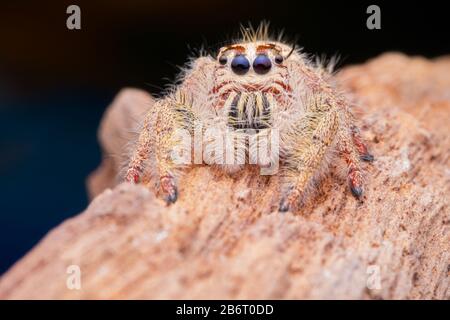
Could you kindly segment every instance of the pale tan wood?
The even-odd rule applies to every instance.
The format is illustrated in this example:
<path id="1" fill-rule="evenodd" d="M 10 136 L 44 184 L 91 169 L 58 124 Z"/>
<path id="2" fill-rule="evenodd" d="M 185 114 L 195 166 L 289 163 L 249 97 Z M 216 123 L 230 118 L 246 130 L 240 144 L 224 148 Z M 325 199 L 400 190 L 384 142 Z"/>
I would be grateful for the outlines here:
<path id="1" fill-rule="evenodd" d="M 278 177 L 260 177 L 257 170 L 249 169 L 232 177 L 209 167 L 197 167 L 189 171 L 180 183 L 180 197 L 177 203 L 169 207 L 144 187 L 122 184 L 112 189 L 101 190 L 114 184 L 115 165 L 103 163 L 95 175 L 90 177 L 91 194 L 100 193 L 84 212 L 55 228 L 43 240 L 0 279 L 0 299 L 99 299 L 220 298 L 261 299 L 265 298 L 386 299 L 450 299 L 450 212 L 449 208 L 450 178 L 449 156 L 450 150 L 450 58 L 429 60 L 392 53 L 383 55 L 362 65 L 345 68 L 337 77 L 361 107 L 362 134 L 376 158 L 374 165 L 364 165 L 369 177 L 363 203 L 358 203 L 350 194 L 344 181 L 333 175 L 325 180 L 318 193 L 307 206 L 294 213 L 278 214 Z M 104 120 L 100 134 L 104 149 L 115 153 L 114 141 L 105 132 L 119 130 L 124 126 L 111 120 Z M 77 264 L 81 269 L 81 290 L 68 290 L 66 268 Z M 379 269 L 380 287 L 376 289 L 376 274 Z M 129 99 L 140 92 L 126 92 Z M 117 102 L 110 109 L 117 108 Z"/>

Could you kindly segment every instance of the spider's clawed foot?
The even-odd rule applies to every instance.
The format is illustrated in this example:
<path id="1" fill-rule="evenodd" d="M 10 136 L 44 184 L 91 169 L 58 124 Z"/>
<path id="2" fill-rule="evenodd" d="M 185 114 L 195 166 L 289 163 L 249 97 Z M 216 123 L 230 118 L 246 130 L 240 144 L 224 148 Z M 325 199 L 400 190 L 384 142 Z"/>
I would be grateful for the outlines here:
<path id="1" fill-rule="evenodd" d="M 280 202 L 279 206 L 278 211 L 283 213 L 289 211 L 291 207 L 289 203 L 286 198 L 283 198 Z"/>
<path id="2" fill-rule="evenodd" d="M 178 192 L 176 188 L 175 187 L 174 191 L 167 195 L 165 198 L 166 203 L 169 204 L 175 203 L 178 197 Z"/>
<path id="3" fill-rule="evenodd" d="M 281 212 L 286 212 L 292 210 L 299 199 L 301 195 L 301 194 L 298 190 L 291 188 L 281 199 L 280 204 L 279 202 L 279 207 L 278 211 Z"/>
<path id="4" fill-rule="evenodd" d="M 161 184 L 161 188 L 163 192 L 165 195 L 165 200 L 167 204 L 170 204 L 175 203 L 178 197 L 178 190 L 176 186 L 175 181 L 173 177 L 169 175 L 165 176 L 162 176 L 160 180 Z"/>
<path id="5" fill-rule="evenodd" d="M 368 162 L 373 162 L 375 158 L 374 157 L 373 155 L 369 153 L 364 153 L 366 154 L 363 154 L 360 156 L 361 160 Z"/>
<path id="6" fill-rule="evenodd" d="M 363 194 L 363 190 L 361 186 L 355 185 L 354 185 L 350 183 L 350 189 L 352 193 L 352 194 L 355 198 L 359 200 L 361 199 Z"/>
<path id="7" fill-rule="evenodd" d="M 351 169 L 349 173 L 348 178 L 349 187 L 354 197 L 359 200 L 362 198 L 363 192 L 363 186 L 362 181 L 363 181 L 361 172 L 358 170 Z"/>

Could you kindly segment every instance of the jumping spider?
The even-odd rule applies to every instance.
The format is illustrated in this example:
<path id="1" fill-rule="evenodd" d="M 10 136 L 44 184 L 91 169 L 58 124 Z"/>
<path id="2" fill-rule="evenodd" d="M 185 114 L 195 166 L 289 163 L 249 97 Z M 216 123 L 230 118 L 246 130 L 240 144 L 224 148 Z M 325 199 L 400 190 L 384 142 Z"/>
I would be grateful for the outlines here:
<path id="1" fill-rule="evenodd" d="M 257 30 L 244 28 L 242 40 L 221 48 L 217 57 L 205 56 L 197 58 L 185 72 L 179 85 L 169 94 L 156 102 L 146 115 L 126 172 L 126 181 L 138 183 L 148 168 L 169 204 L 175 202 L 178 196 L 176 178 L 181 166 L 175 163 L 170 155 L 179 142 L 175 135 L 175 130 L 183 128 L 193 132 L 194 122 L 201 123 L 204 128 L 214 127 L 225 132 L 231 132 L 235 137 L 248 135 L 246 129 L 254 129 L 252 134 L 259 134 L 263 131 L 278 130 L 280 139 L 281 192 L 280 211 L 287 211 L 303 200 L 321 175 L 327 172 L 328 165 L 338 157 L 345 161 L 349 187 L 355 197 L 360 198 L 363 192 L 363 178 L 360 160 L 372 161 L 373 157 L 368 151 L 360 136 L 348 103 L 342 94 L 338 92 L 330 82 L 330 74 L 312 63 L 299 50 L 279 41 L 271 41 L 267 35 L 267 26 L 262 25 Z M 241 167 L 223 165 L 226 169 L 235 170 Z"/>

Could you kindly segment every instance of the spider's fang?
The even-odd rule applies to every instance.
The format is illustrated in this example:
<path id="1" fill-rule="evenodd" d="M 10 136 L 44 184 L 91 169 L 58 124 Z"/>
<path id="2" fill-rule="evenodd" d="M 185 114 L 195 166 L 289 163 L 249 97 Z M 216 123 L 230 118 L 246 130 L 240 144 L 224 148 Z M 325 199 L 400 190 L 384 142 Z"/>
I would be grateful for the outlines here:
<path id="1" fill-rule="evenodd" d="M 295 42 L 291 50 L 287 55 L 287 56 L 283 58 L 285 59 L 289 58 L 292 53 L 294 52 L 296 46 Z"/>
<path id="2" fill-rule="evenodd" d="M 258 92 L 256 93 L 238 93 L 233 99 L 230 105 L 230 108 L 228 112 L 228 125 L 235 129 L 254 129 L 258 130 L 266 128 L 270 126 L 271 108 L 270 103 L 265 94 Z"/>
<path id="3" fill-rule="evenodd" d="M 361 155 L 361 160 L 368 162 L 373 162 L 374 160 L 374 156 L 368 153 Z"/>

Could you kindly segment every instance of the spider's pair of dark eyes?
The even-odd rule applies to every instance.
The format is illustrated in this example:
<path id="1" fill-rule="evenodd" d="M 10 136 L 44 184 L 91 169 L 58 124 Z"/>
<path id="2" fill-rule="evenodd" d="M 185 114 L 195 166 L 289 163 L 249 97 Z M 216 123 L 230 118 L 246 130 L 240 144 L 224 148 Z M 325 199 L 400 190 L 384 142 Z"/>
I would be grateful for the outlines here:
<path id="1" fill-rule="evenodd" d="M 234 57 L 231 62 L 231 67 L 234 73 L 241 75 L 245 74 L 250 68 L 250 62 L 244 55 L 240 54 Z M 265 74 L 271 69 L 272 63 L 270 59 L 267 55 L 263 54 L 258 54 L 253 63 L 253 67 L 254 71 L 258 74 Z M 219 59 L 219 63 L 223 65 L 227 64 L 227 57 L 222 55 Z M 274 59 L 277 64 L 281 64 L 283 62 L 283 58 L 281 55 L 277 55 Z"/>

